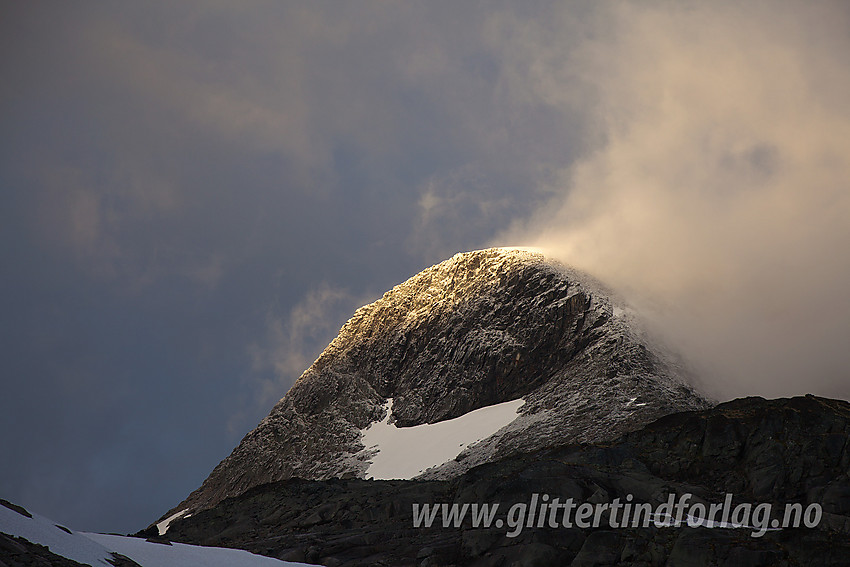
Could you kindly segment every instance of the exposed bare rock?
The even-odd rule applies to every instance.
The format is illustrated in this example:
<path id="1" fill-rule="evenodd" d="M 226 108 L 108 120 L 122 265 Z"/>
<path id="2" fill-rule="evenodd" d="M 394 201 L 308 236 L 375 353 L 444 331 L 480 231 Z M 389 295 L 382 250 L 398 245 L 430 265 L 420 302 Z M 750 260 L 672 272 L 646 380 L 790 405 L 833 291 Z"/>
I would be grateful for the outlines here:
<path id="1" fill-rule="evenodd" d="M 445 464 L 426 473 L 427 478 L 451 478 L 478 464 L 511 455 L 576 442 L 596 442 L 610 439 L 672 412 L 710 407 L 710 403 L 689 386 L 680 366 L 640 332 L 629 308 L 593 279 L 529 251 L 493 249 L 459 254 L 399 284 L 375 302 L 358 309 L 337 336 L 265 418 L 185 501 L 164 515 L 207 508 L 258 485 L 295 477 L 314 480 L 364 477 L 371 457 L 361 442 L 361 430 L 385 417 L 384 403 L 393 398 L 392 419 L 399 428 L 455 418 L 476 409 L 522 397 L 526 402 L 513 422 Z"/>

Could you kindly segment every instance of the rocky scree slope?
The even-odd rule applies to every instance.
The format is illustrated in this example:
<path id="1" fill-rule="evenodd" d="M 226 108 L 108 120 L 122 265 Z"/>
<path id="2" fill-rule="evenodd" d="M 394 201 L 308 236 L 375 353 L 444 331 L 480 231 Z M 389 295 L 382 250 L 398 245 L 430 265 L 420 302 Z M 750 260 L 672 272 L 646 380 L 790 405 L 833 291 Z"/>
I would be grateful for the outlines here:
<path id="1" fill-rule="evenodd" d="M 710 403 L 687 384 L 681 368 L 660 349 L 650 344 L 636 326 L 627 307 L 591 278 L 529 251 L 491 249 L 460 254 L 425 270 L 384 294 L 382 298 L 357 310 L 336 337 L 262 421 L 186 500 L 163 516 L 186 510 L 188 515 L 262 484 L 295 477 L 314 480 L 365 477 L 372 454 L 361 444 L 362 430 L 386 417 L 385 403 L 392 397 L 392 419 L 397 427 L 439 422 L 491 405 L 521 398 L 526 400 L 514 422 L 464 451 L 453 460 L 426 473 L 426 478 L 451 478 L 476 465 L 514 454 L 568 443 L 605 441 L 672 412 L 710 407 Z"/>

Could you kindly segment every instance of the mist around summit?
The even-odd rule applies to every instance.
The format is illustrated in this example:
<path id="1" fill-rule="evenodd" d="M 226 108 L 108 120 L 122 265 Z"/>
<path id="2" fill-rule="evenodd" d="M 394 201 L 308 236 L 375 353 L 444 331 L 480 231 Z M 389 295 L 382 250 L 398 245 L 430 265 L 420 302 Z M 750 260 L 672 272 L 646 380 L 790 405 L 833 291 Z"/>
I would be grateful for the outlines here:
<path id="1" fill-rule="evenodd" d="M 626 295 L 684 355 L 698 365 L 706 388 L 721 400 L 744 395 L 781 396 L 809 393 L 849 399 L 847 339 L 850 334 L 850 252 L 850 181 L 850 68 L 845 57 L 850 41 L 840 30 L 848 24 L 848 14 L 835 3 L 821 3 L 809 10 L 793 2 L 750 2 L 745 5 L 724 3 L 624 3 L 605 6 L 605 25 L 562 60 L 554 55 L 558 46 L 531 43 L 545 61 L 529 72 L 549 96 L 573 102 L 575 80 L 596 95 L 587 105 L 596 144 L 569 166 L 552 173 L 549 201 L 526 219 L 519 219 L 497 242 L 538 246 L 562 261 L 589 272 Z"/>

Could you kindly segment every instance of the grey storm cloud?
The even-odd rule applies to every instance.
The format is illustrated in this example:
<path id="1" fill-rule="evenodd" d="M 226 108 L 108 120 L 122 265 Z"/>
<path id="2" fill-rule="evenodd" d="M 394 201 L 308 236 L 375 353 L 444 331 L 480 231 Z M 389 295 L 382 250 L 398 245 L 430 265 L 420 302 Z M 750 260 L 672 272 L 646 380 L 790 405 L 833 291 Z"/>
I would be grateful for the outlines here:
<path id="1" fill-rule="evenodd" d="M 497 244 L 546 246 L 565 261 L 592 272 L 632 297 L 706 374 L 715 395 L 817 393 L 848 397 L 841 347 L 847 336 L 847 231 L 847 10 L 841 3 L 521 2 L 258 2 L 8 3 L 0 20 L 0 244 L 4 397 L 0 401 L 0 443 L 15 459 L 0 459 L 0 487 L 6 497 L 80 530 L 136 531 L 183 498 L 269 410 L 357 307 L 423 268 L 462 250 Z"/>

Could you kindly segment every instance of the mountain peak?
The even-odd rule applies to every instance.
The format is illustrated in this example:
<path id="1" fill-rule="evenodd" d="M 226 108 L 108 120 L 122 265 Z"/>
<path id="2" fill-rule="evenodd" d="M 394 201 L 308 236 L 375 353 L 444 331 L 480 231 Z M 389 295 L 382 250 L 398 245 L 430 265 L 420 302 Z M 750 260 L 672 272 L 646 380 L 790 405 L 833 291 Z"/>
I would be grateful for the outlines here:
<path id="1" fill-rule="evenodd" d="M 682 373 L 623 316 L 628 307 L 592 278 L 528 250 L 496 248 L 462 253 L 426 269 L 385 293 L 380 299 L 357 310 L 338 335 L 262 421 L 187 499 L 172 511 L 204 509 L 259 484 L 295 477 L 310 479 L 367 477 L 379 451 L 390 451 L 389 445 L 366 446 L 371 426 L 386 425 L 388 434 L 418 427 L 417 435 L 427 431 L 428 445 L 455 454 L 424 473 L 424 477 L 450 478 L 476 465 L 513 454 L 566 443 L 603 441 L 636 428 L 671 412 L 709 407 L 709 403 L 686 383 Z M 455 432 L 470 428 L 479 410 L 519 401 L 497 415 L 476 439 L 458 442 Z M 459 420 L 438 429 L 427 425 Z"/>

